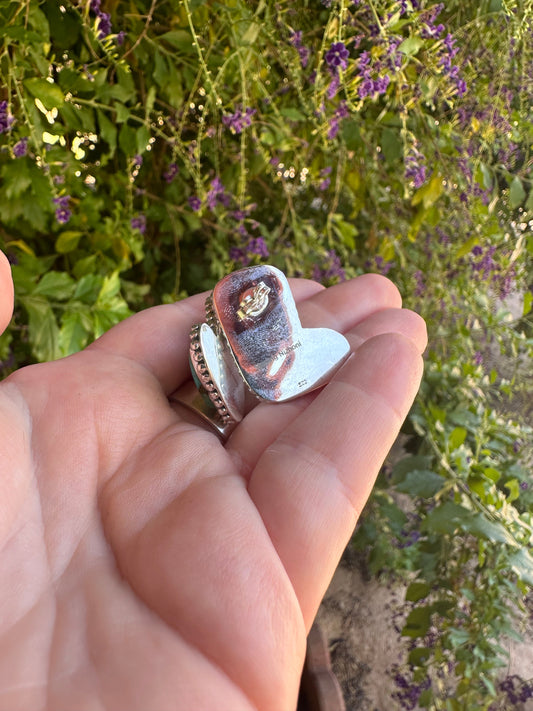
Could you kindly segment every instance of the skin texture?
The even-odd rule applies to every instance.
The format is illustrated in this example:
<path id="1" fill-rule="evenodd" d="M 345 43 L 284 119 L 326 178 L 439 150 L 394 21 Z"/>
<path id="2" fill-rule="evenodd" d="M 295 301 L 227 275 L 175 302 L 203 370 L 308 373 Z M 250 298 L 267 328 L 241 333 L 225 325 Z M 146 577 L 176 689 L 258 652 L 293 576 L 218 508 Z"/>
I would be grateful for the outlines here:
<path id="1" fill-rule="evenodd" d="M 0 383 L 0 711 L 124 711 L 226 711 L 293 711 L 304 657 L 306 634 L 383 461 L 418 390 L 426 341 L 425 325 L 416 314 L 402 309 L 397 289 L 383 277 L 367 275 L 326 290 L 311 281 L 291 281 L 303 326 L 326 326 L 346 333 L 354 353 L 324 389 L 285 404 L 260 404 L 247 416 L 225 444 L 166 398 L 190 377 L 187 359 L 189 326 L 203 320 L 205 294 L 145 311 L 121 323 L 81 353 L 59 361 L 21 369 Z M 0 258 L 0 323 L 5 328 L 12 311 L 12 287 L 8 262 Z"/>

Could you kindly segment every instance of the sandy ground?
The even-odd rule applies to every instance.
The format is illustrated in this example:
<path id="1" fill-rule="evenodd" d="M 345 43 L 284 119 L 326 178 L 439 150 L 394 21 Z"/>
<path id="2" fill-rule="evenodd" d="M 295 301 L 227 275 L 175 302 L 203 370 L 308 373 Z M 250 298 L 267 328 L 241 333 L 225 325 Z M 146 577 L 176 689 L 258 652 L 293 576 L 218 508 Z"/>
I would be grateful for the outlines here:
<path id="1" fill-rule="evenodd" d="M 385 586 L 374 579 L 366 580 L 357 565 L 348 555 L 343 560 L 337 571 L 321 606 L 317 618 L 328 640 L 334 672 L 342 687 L 347 711 L 399 711 L 403 708 L 394 697 L 395 687 L 391 672 L 392 667 L 401 661 L 406 641 L 399 636 L 395 628 L 396 614 L 404 598 L 404 588 L 400 586 Z M 510 654 L 509 668 L 503 670 L 503 676 L 515 674 L 527 679 L 533 678 L 533 600 L 530 619 L 522 643 L 511 641 L 507 643 Z M 533 699 L 525 705 L 511 707 L 517 711 L 533 711 Z"/>

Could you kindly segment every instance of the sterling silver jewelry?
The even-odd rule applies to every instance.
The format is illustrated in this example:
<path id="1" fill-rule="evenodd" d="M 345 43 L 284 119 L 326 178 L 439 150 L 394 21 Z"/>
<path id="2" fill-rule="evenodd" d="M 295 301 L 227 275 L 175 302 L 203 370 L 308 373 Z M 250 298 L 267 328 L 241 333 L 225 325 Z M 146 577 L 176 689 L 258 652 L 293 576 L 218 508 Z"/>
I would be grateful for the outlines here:
<path id="1" fill-rule="evenodd" d="M 196 411 L 213 426 L 222 438 L 226 438 L 251 407 L 260 401 L 285 402 L 324 385 L 349 355 L 349 343 L 342 334 L 327 328 L 302 328 L 287 278 L 280 270 L 272 266 L 261 265 L 246 268 L 229 274 L 218 283 L 206 301 L 206 323 L 196 325 L 191 329 L 189 359 L 193 380 L 178 390 L 171 399 Z"/>

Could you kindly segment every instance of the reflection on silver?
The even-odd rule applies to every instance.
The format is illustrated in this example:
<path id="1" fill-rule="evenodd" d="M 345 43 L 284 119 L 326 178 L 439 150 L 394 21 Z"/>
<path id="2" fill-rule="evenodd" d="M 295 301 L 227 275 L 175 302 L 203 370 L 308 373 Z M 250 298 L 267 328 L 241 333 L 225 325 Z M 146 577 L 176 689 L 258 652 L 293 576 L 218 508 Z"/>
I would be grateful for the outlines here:
<path id="1" fill-rule="evenodd" d="M 172 399 L 198 411 L 202 417 L 211 423 L 222 437 L 226 437 L 250 408 L 250 402 L 260 399 L 272 402 L 283 402 L 297 397 L 325 384 L 349 355 L 349 344 L 342 334 L 327 328 L 302 328 L 295 302 L 285 275 L 273 266 L 261 265 L 246 268 L 230 274 L 219 282 L 206 302 L 206 323 L 194 326 L 191 332 L 190 349 L 190 366 L 200 399 L 191 392 L 190 383 L 175 393 Z"/>
<path id="2" fill-rule="evenodd" d="M 217 410 L 217 415 L 222 423 L 239 422 L 242 418 L 244 403 L 244 383 L 236 371 L 231 354 L 224 341 L 216 336 L 210 326 L 205 324 L 193 326 L 190 337 L 190 365 L 196 383 L 201 393 L 210 400 Z"/>

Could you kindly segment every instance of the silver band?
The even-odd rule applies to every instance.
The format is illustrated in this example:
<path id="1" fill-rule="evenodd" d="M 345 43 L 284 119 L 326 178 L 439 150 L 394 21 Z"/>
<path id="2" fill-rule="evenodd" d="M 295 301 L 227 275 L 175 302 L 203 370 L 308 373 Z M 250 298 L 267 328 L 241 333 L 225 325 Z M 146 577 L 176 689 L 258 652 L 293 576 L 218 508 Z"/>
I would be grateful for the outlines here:
<path id="1" fill-rule="evenodd" d="M 170 396 L 169 401 L 185 407 L 200 417 L 213 428 L 223 441 L 227 439 L 238 423 L 233 420 L 224 422 L 220 416 L 219 411 L 210 399 L 197 388 L 196 384 L 192 381 L 189 381 Z"/>

